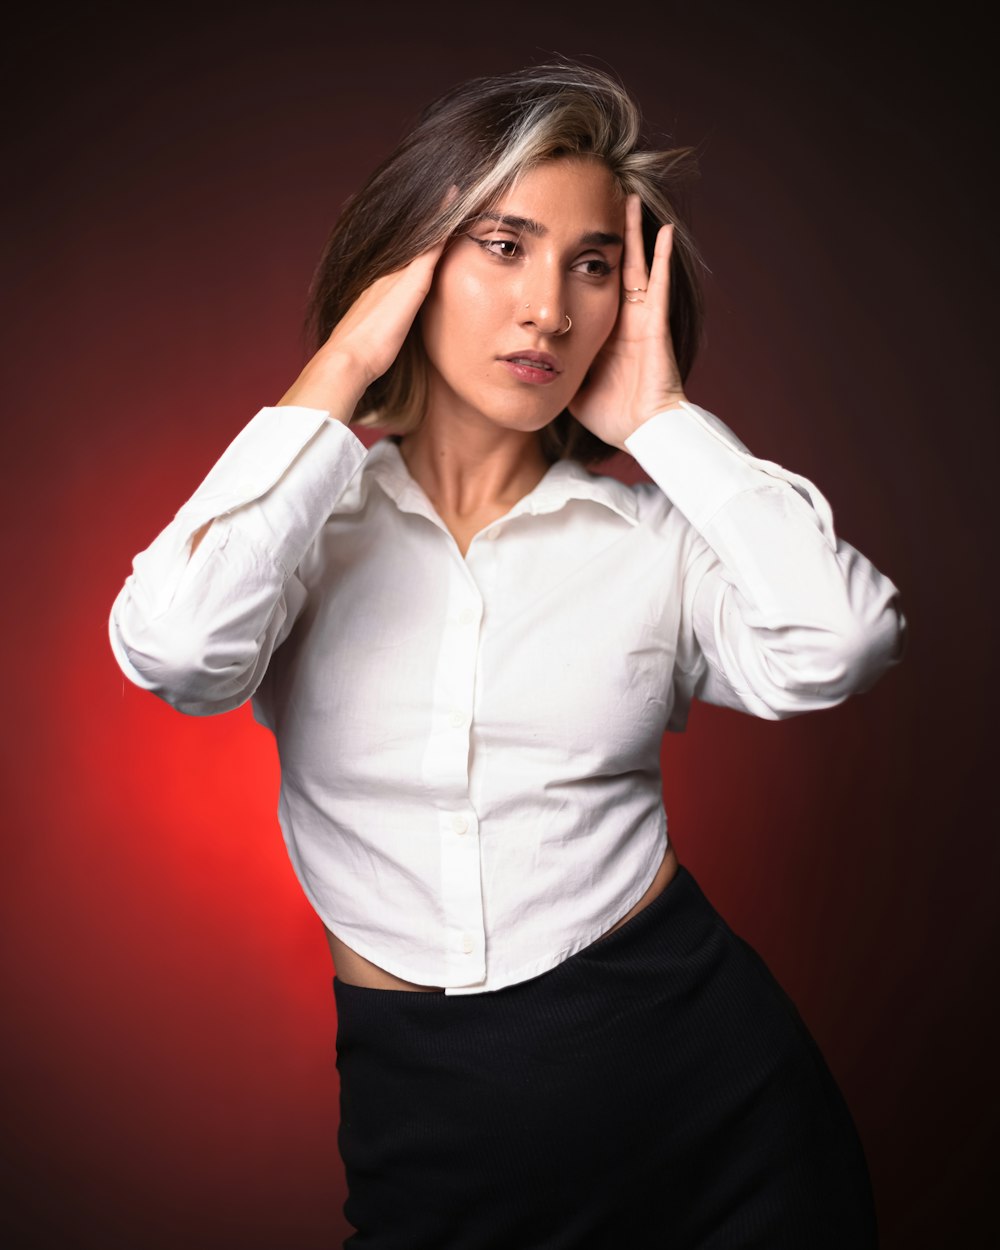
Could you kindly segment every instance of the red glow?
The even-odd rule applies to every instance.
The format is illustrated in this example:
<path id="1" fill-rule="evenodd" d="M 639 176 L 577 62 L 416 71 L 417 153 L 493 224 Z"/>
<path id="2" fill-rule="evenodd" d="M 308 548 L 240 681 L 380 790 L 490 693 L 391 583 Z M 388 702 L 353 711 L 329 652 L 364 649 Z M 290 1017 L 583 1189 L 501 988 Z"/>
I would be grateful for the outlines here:
<path id="1" fill-rule="evenodd" d="M 9 163 L 6 358 L 7 562 L 4 783 L 7 812 L 4 923 L 7 1221 L 13 1246 L 83 1250 L 305 1250 L 336 1245 L 342 1222 L 331 965 L 319 925 L 298 889 L 277 828 L 274 744 L 246 710 L 209 720 L 186 719 L 126 684 L 107 646 L 106 617 L 134 553 L 150 541 L 246 420 L 285 389 L 302 364 L 298 327 L 310 276 L 332 218 L 430 96 L 462 77 L 536 59 L 535 49 L 599 49 L 677 142 L 705 142 L 694 227 L 708 262 L 709 338 L 688 393 L 727 420 L 754 450 L 814 478 L 832 501 L 838 528 L 902 586 L 914 636 L 905 665 L 871 692 L 835 711 L 774 725 L 699 706 L 686 734 L 665 739 L 665 790 L 674 843 L 715 904 L 761 951 L 799 1005 L 850 1100 L 871 1159 L 887 1246 L 972 1245 L 975 1215 L 987 1213 L 985 1092 L 995 1064 L 979 970 L 993 941 L 995 839 L 982 818 L 995 625 L 987 599 L 992 468 L 987 382 L 985 253 L 993 236 L 950 180 L 927 199 L 925 153 L 947 151 L 949 170 L 977 167 L 975 84 L 990 80 L 963 56 L 926 75 L 907 28 L 811 31 L 737 5 L 724 23 L 692 6 L 647 32 L 579 12 L 567 37 L 564 18 L 534 14 L 523 58 L 498 40 L 495 17 L 429 22 L 421 5 L 372 14 L 293 2 L 195 22 L 173 12 L 153 32 L 122 21 L 99 28 L 89 11 L 10 36 L 18 147 Z"/>

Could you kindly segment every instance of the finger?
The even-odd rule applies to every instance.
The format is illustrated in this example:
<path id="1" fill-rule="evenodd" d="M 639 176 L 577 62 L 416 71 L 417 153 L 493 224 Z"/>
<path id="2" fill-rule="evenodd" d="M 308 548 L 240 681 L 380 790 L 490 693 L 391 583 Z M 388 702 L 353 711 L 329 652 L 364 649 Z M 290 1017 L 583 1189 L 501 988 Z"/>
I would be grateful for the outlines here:
<path id="1" fill-rule="evenodd" d="M 451 209 L 460 196 L 460 190 L 457 184 L 450 184 L 440 202 L 438 209 L 438 226 L 444 231 L 446 244 L 450 240 L 460 223 L 460 215 L 457 217 Z"/>
<path id="2" fill-rule="evenodd" d="M 636 293 L 635 288 L 646 288 L 648 284 L 648 272 L 645 257 L 642 235 L 642 206 L 639 194 L 630 194 L 627 199 L 626 206 L 625 244 L 622 275 L 622 284 L 627 292 L 634 293 L 636 298 L 644 298 L 641 290 Z"/>
<path id="3" fill-rule="evenodd" d="M 434 243 L 415 256 L 408 262 L 393 272 L 400 275 L 405 274 L 422 274 L 427 269 L 433 270 L 446 247 L 451 241 L 450 233 L 446 233 Z M 459 195 L 459 189 L 457 185 L 451 184 L 443 195 L 438 210 L 439 214 L 444 215 L 446 211 Z"/>
<path id="4" fill-rule="evenodd" d="M 669 272 L 673 241 L 673 223 L 663 225 L 658 232 L 655 244 L 653 263 L 649 278 L 647 293 L 645 297 L 647 304 L 652 305 L 665 319 L 669 309 Z"/>
<path id="5" fill-rule="evenodd" d="M 420 253 L 399 269 L 385 276 L 378 281 L 386 281 L 387 286 L 395 285 L 396 281 L 415 285 L 426 294 L 433 280 L 434 273 L 449 239 L 444 237 Z"/>
<path id="6" fill-rule="evenodd" d="M 416 267 L 422 263 L 428 264 L 432 267 L 436 264 L 447 244 L 451 241 L 448 236 L 439 240 L 424 251 L 418 254 L 409 264 Z"/>

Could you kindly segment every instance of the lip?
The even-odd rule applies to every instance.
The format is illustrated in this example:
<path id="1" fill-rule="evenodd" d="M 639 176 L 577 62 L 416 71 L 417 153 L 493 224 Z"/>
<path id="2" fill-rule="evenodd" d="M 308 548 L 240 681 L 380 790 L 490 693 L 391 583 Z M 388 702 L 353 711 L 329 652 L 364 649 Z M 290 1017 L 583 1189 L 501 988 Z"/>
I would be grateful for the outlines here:
<path id="1" fill-rule="evenodd" d="M 513 352 L 504 357 L 497 358 L 519 383 L 544 386 L 552 384 L 560 375 L 562 370 L 557 358 L 548 353 L 532 350 Z"/>
<path id="2" fill-rule="evenodd" d="M 558 359 L 549 353 L 532 350 L 525 350 L 512 352 L 500 358 L 501 360 L 509 363 L 518 360 L 533 362 L 539 366 L 547 366 L 554 376 L 562 372 L 562 367 Z"/>

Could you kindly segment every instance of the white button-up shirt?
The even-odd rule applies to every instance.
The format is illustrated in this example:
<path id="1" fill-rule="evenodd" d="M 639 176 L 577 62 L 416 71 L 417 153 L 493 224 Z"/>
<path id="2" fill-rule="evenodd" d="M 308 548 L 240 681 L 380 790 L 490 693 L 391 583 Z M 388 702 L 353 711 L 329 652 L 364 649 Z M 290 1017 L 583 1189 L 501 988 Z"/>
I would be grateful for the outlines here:
<path id="1" fill-rule="evenodd" d="M 324 924 L 355 951 L 401 978 L 459 994 L 493 990 L 542 973 L 602 935 L 638 901 L 652 881 L 668 843 L 659 758 L 663 732 L 682 729 L 693 697 L 774 719 L 833 705 L 869 686 L 901 653 L 905 629 L 894 584 L 834 532 L 830 506 L 811 482 L 750 454 L 721 420 L 687 401 L 644 422 L 625 444 L 652 480 L 629 486 L 568 460 L 555 462 L 531 493 L 473 537 L 465 557 L 423 490 L 410 475 L 396 442 L 385 437 L 368 450 L 349 427 L 314 408 L 266 407 L 244 428 L 175 518 L 140 556 L 111 610 L 111 644 L 125 675 L 186 714 L 224 713 L 252 697 L 254 715 L 275 734 L 281 763 L 280 822 L 299 881 Z M 191 557 L 191 537 L 210 517 L 215 520 Z"/>

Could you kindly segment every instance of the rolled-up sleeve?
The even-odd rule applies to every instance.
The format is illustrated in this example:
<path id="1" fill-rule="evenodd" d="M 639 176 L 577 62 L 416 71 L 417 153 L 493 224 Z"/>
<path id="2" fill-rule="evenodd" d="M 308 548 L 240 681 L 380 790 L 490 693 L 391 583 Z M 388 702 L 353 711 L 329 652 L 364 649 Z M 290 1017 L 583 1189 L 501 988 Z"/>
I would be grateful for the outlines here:
<path id="1" fill-rule="evenodd" d="M 284 640 L 305 604 L 306 590 L 294 572 L 338 500 L 366 458 L 367 448 L 345 424 L 316 409 L 287 406 L 263 408 L 240 432 L 172 521 L 133 562 L 132 572 L 113 603 L 109 624 L 111 647 L 122 670 L 136 686 L 151 691 L 182 712 L 201 716 L 227 711 L 245 702 L 257 689 L 274 649 Z M 207 522 L 211 524 L 192 554 L 192 538 Z"/>
<path id="2" fill-rule="evenodd" d="M 624 440 L 627 449 L 693 527 L 683 577 L 673 713 L 667 728 L 683 729 L 691 698 L 737 708 L 767 719 L 778 719 L 835 705 L 852 694 L 868 689 L 903 653 L 907 629 L 896 586 L 853 547 L 835 534 L 831 506 L 812 482 L 771 462 L 756 458 L 716 416 L 686 400 L 679 406 L 654 415 Z"/>

